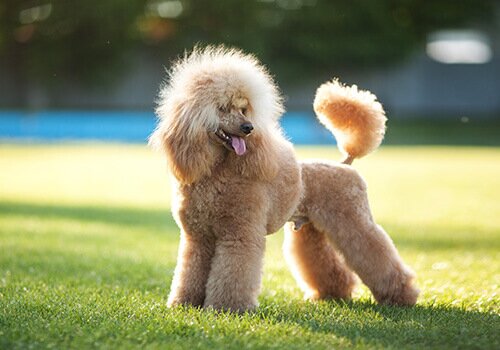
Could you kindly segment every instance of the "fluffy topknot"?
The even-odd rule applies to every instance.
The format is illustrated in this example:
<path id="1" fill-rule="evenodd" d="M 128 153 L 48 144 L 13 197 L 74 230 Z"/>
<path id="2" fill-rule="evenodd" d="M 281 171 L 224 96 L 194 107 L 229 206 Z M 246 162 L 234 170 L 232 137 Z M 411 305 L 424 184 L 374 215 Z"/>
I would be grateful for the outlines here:
<path id="1" fill-rule="evenodd" d="M 337 80 L 322 84 L 317 90 L 314 102 L 314 109 L 317 116 L 321 123 L 327 127 L 335 136 L 339 148 L 346 157 L 345 163 L 350 164 L 353 159 L 362 157 L 375 150 L 381 143 L 384 137 L 385 131 L 386 116 L 382 106 L 377 100 L 376 96 L 368 91 L 359 90 L 356 85 L 348 86 L 343 85 Z"/>
<path id="2" fill-rule="evenodd" d="M 191 99 L 195 103 L 209 105 L 230 98 L 233 94 L 242 93 L 249 99 L 256 116 L 275 121 L 283 114 L 284 110 L 281 95 L 272 77 L 264 66 L 253 55 L 245 53 L 238 49 L 221 46 L 210 46 L 202 48 L 196 47 L 190 52 L 186 52 L 183 57 L 174 63 L 168 73 L 168 79 L 161 89 L 158 102 L 157 114 L 162 119 L 166 117 L 171 101 Z"/>

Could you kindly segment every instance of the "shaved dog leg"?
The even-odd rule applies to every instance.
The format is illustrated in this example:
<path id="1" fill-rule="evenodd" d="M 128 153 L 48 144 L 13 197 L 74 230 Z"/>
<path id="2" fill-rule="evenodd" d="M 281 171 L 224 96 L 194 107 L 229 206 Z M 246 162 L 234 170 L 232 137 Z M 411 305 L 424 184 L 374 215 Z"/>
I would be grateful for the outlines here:
<path id="1" fill-rule="evenodd" d="M 210 267 L 210 263 L 214 253 L 214 242 L 206 239 L 197 239 L 182 231 L 177 262 L 168 302 L 168 306 L 173 306 L 181 304 L 197 306 L 202 306 L 205 298 L 205 289 Z"/>
<path id="2" fill-rule="evenodd" d="M 397 305 L 415 305 L 419 292 L 413 285 L 414 274 L 402 261 L 397 251 L 389 237 L 382 228 L 359 213 L 353 212 L 353 216 L 357 214 L 360 222 L 353 223 L 352 221 L 344 218 L 339 220 L 335 230 L 330 231 L 329 237 L 343 254 L 347 263 L 359 276 L 364 283 L 369 287 L 375 298 L 379 303 Z"/>
<path id="3" fill-rule="evenodd" d="M 308 299 L 349 299 L 356 280 L 355 276 L 348 268 L 328 240 L 324 233 L 319 231 L 311 223 L 303 224 L 299 230 L 293 230 L 293 223 L 288 223 L 285 227 L 285 238 L 283 247 L 285 258 L 296 280 Z"/>

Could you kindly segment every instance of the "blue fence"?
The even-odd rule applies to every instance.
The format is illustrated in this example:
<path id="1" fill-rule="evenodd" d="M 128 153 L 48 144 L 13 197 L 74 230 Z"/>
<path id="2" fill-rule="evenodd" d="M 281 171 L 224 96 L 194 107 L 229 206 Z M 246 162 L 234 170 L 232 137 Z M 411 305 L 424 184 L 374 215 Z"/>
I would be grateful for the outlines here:
<path id="1" fill-rule="evenodd" d="M 156 119 L 152 112 L 110 111 L 46 111 L 33 113 L 21 111 L 1 111 L 0 116 L 0 140 L 7 141 L 30 141 L 43 142 L 88 140 L 111 141 L 142 143 L 146 142 L 148 136 L 154 128 Z M 288 112 L 281 118 L 281 123 L 286 135 L 296 144 L 335 144 L 334 138 L 324 127 L 320 125 L 312 113 Z"/>

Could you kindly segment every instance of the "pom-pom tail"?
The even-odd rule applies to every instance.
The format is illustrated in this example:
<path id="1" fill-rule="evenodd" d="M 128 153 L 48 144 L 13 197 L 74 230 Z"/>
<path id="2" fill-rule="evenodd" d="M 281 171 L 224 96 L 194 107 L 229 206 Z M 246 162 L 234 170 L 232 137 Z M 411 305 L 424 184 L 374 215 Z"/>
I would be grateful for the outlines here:
<path id="1" fill-rule="evenodd" d="M 314 109 L 317 116 L 321 123 L 334 134 L 339 148 L 345 157 L 344 163 L 349 164 L 356 158 L 360 158 L 375 150 L 382 142 L 385 132 L 385 124 L 387 119 L 382 106 L 377 100 L 376 96 L 368 91 L 359 90 L 356 85 L 350 86 L 345 86 L 335 79 L 333 81 L 322 84 L 317 90 L 314 102 Z"/>

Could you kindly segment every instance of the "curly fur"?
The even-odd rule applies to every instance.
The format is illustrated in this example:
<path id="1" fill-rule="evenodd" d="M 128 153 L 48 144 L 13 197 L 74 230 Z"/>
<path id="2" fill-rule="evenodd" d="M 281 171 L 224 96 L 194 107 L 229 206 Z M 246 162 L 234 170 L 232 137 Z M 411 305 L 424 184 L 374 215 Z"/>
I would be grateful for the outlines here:
<path id="1" fill-rule="evenodd" d="M 266 235 L 277 231 L 288 221 L 295 221 L 295 228 L 287 224 L 284 247 L 286 259 L 306 296 L 313 299 L 349 298 L 358 275 L 371 290 L 377 301 L 390 304 L 414 305 L 419 291 L 412 285 L 413 273 L 402 262 L 388 235 L 373 221 L 368 204 L 364 182 L 353 168 L 340 164 L 318 163 L 298 163 L 291 145 L 284 137 L 277 121 L 283 112 L 282 98 L 273 80 L 265 68 L 253 57 L 238 50 L 219 47 L 210 47 L 187 54 L 174 65 L 161 92 L 157 110 L 159 123 L 149 142 L 166 153 L 169 169 L 174 178 L 175 192 L 172 211 L 181 231 L 179 254 L 168 302 L 170 306 L 182 304 L 240 311 L 255 309 L 260 288 Z M 349 156 L 359 157 L 379 146 L 383 135 L 385 117 L 382 108 L 371 94 L 333 82 L 322 86 L 318 91 L 314 106 L 319 118 L 335 133 L 342 132 L 347 135 L 340 145 Z M 243 126 L 252 124 L 253 129 L 242 132 Z"/>
<path id="2" fill-rule="evenodd" d="M 327 127 L 334 135 L 337 141 L 339 149 L 344 153 L 347 159 L 361 158 L 376 149 L 382 142 L 385 132 L 386 117 L 382 105 L 377 101 L 376 96 L 368 91 L 358 90 L 357 86 L 355 85 L 349 87 L 342 84 L 337 80 L 322 84 L 317 90 L 314 102 L 314 109 L 321 123 Z"/>

